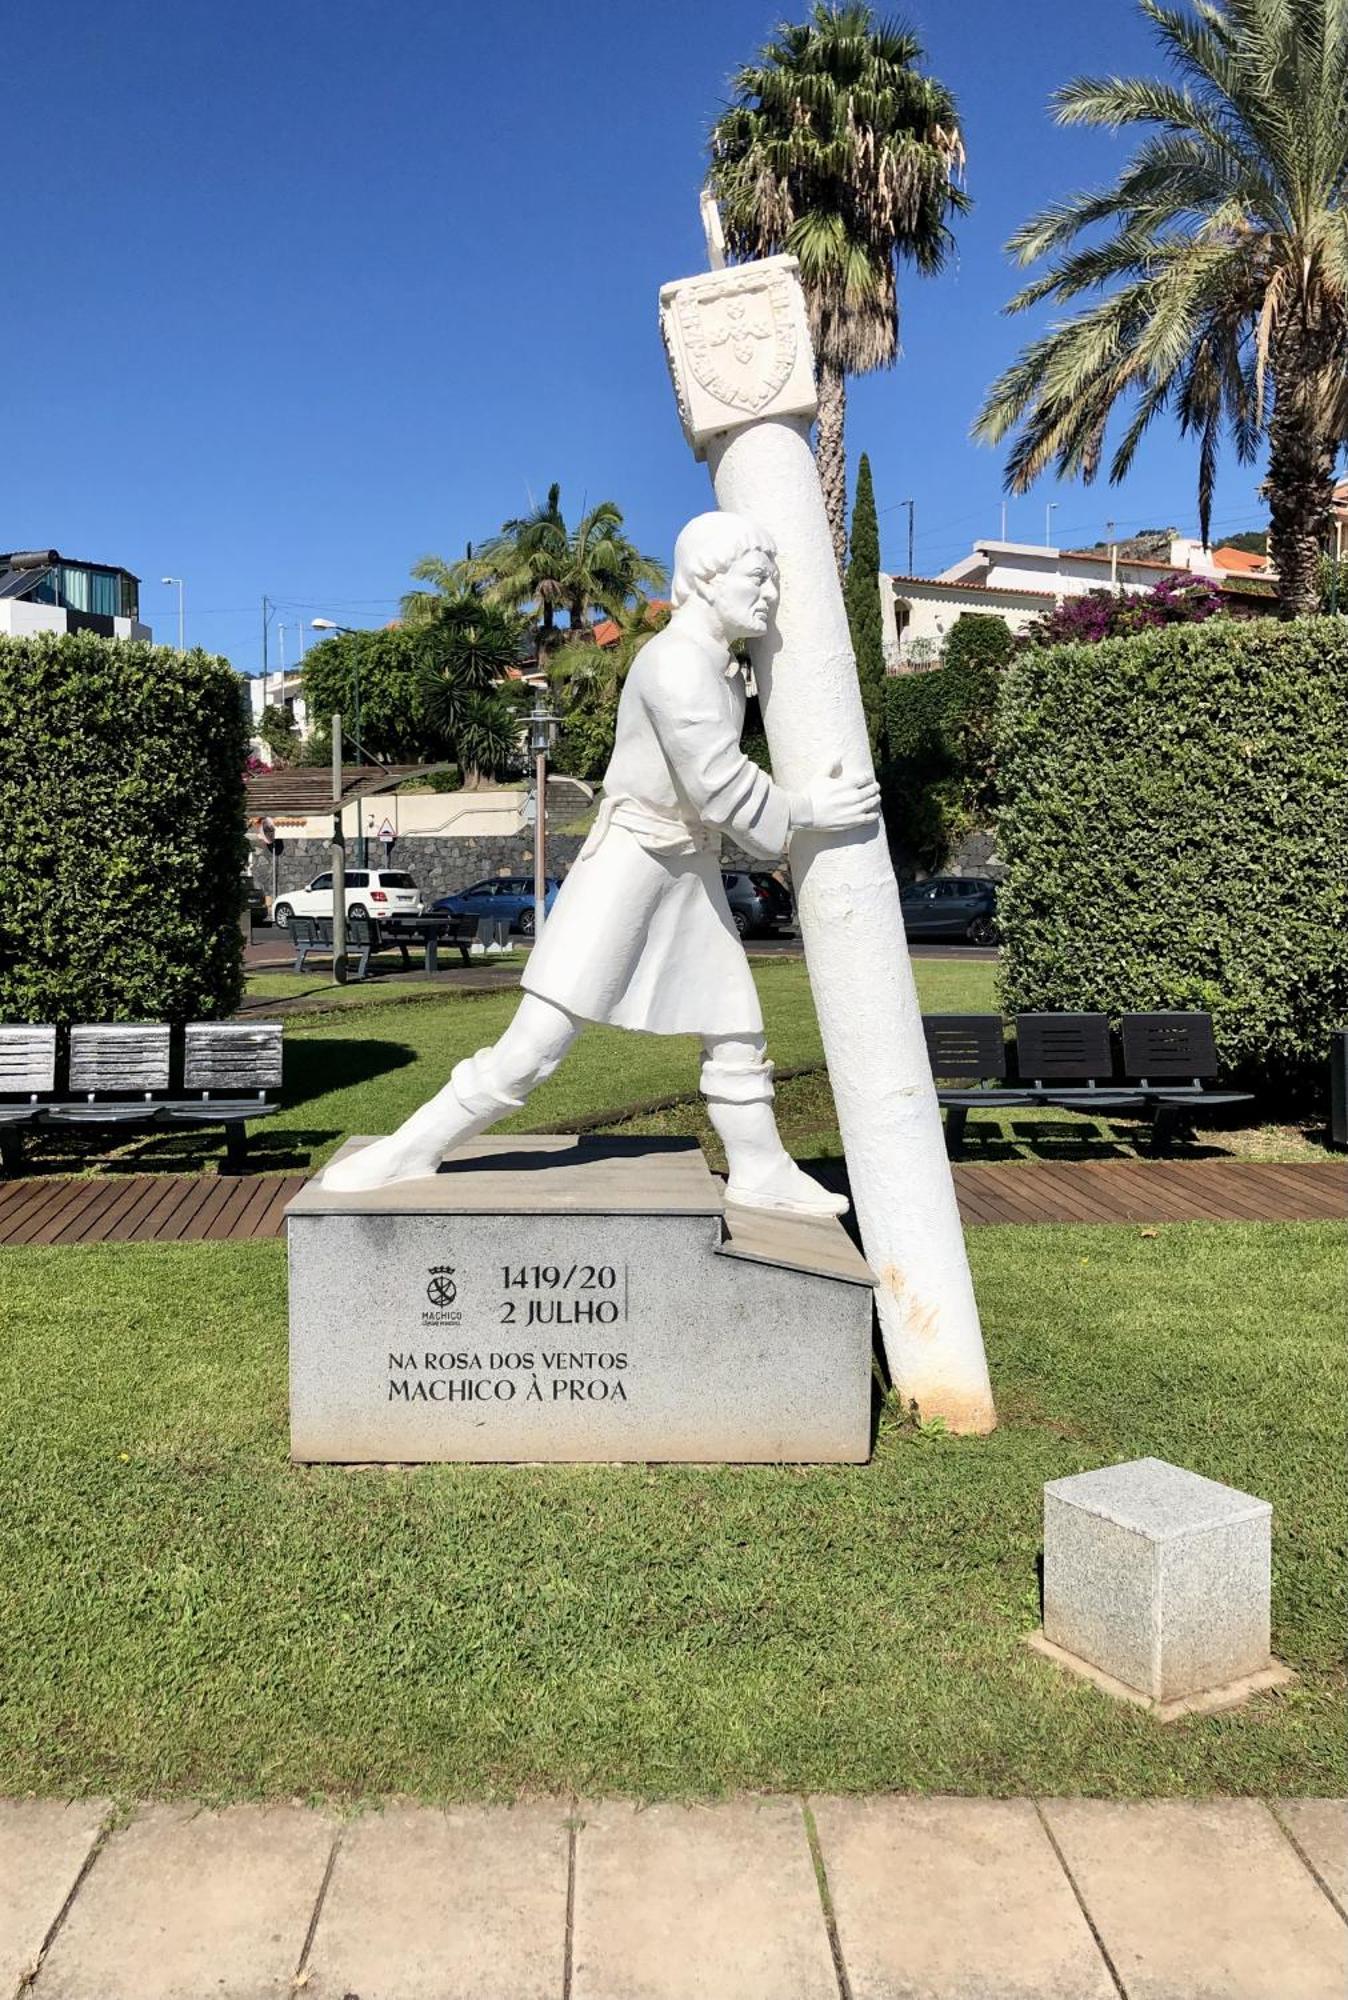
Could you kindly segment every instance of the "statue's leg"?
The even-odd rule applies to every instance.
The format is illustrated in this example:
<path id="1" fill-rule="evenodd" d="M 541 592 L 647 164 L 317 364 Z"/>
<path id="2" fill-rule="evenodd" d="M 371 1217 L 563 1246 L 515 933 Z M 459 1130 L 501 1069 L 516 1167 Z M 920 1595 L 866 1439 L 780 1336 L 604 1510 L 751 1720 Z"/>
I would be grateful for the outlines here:
<path id="1" fill-rule="evenodd" d="M 446 1150 L 471 1138 L 521 1106 L 528 1091 L 555 1071 L 582 1024 L 563 1010 L 533 994 L 526 994 L 500 1041 L 455 1065 L 450 1082 L 388 1137 L 378 1140 L 324 1171 L 323 1187 L 337 1192 L 366 1190 L 435 1173 Z"/>
<path id="2" fill-rule="evenodd" d="M 763 1036 L 705 1039 L 701 1084 L 711 1121 L 724 1145 L 729 1166 L 726 1200 L 737 1205 L 785 1211 L 804 1215 L 831 1216 L 846 1212 L 848 1200 L 825 1189 L 796 1165 L 781 1143 L 773 1112 L 772 1064 L 767 1060 Z"/>

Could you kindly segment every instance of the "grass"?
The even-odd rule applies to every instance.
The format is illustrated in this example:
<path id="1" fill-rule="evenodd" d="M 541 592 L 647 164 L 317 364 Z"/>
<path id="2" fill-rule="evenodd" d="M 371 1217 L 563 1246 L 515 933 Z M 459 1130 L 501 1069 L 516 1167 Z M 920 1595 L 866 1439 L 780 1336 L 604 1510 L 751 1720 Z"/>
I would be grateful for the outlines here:
<path id="1" fill-rule="evenodd" d="M 1195 1225 L 1157 1229 L 983 1229 L 969 1239 L 1003 1425 L 985 1441 L 921 1434 L 887 1408 L 869 1468 L 291 1468 L 286 1459 L 285 1251 L 271 1243 L 7 1250 L 0 1323 L 0 1792 L 345 1799 L 397 1793 L 447 1800 L 567 1790 L 681 1796 L 737 1787 L 1102 1794 L 1341 1793 L 1348 1787 L 1340 1704 L 1343 1347 L 1336 1313 L 1344 1235 L 1328 1225 Z M 1271 1498 L 1275 1506 L 1274 1641 L 1300 1682 L 1234 1713 L 1164 1726 L 1058 1673 L 1021 1644 L 1036 1619 L 1041 1485 L 1047 1478 L 1151 1452 Z"/>

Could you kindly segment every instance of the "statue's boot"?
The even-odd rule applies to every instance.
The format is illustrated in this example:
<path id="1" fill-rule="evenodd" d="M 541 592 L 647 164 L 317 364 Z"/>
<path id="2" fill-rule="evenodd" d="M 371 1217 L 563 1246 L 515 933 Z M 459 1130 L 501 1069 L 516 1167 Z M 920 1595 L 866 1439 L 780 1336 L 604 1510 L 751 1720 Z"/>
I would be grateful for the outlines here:
<path id="1" fill-rule="evenodd" d="M 728 1204 L 808 1216 L 833 1217 L 846 1213 L 850 1204 L 845 1196 L 828 1191 L 795 1163 L 782 1144 L 772 1109 L 772 1065 L 764 1060 L 741 1066 L 708 1059 L 702 1067 L 702 1085 L 710 1118 L 726 1150 L 730 1172 L 724 1196 Z"/>
<path id="2" fill-rule="evenodd" d="M 485 1130 L 524 1103 L 494 1087 L 490 1071 L 490 1048 L 459 1063 L 452 1072 L 450 1082 L 395 1131 L 324 1169 L 321 1182 L 323 1189 L 334 1192 L 366 1191 L 436 1173 L 445 1153 Z"/>

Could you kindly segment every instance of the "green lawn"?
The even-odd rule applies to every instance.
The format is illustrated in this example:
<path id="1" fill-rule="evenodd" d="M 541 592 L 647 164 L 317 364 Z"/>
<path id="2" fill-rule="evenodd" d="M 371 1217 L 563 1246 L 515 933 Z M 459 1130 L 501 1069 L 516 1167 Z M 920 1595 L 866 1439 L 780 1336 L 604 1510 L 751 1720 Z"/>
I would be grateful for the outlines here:
<path id="1" fill-rule="evenodd" d="M 472 994 L 410 985 L 393 989 L 394 1004 L 362 1000 L 350 1018 L 329 1014 L 288 1020 L 286 1031 L 287 1107 L 255 1134 L 261 1160 L 277 1166 L 318 1166 L 348 1132 L 387 1132 L 446 1080 L 456 1061 L 499 1036 L 517 1005 L 517 993 Z M 534 1130 L 602 1119 L 623 1129 L 698 1136 L 718 1169 L 724 1162 L 697 1095 L 699 1052 L 696 1039 L 651 1037 L 595 1027 L 584 1032 L 557 1075 L 533 1094 L 525 1111 L 499 1129 Z M 814 1069 L 817 1074 L 785 1079 L 779 1087 L 779 1117 L 788 1143 L 799 1156 L 836 1157 L 840 1152 L 833 1104 L 822 1069 L 823 1051 L 803 960 L 775 958 L 754 963 L 771 1053 L 779 1070 Z M 1149 1136 L 1145 1121 L 1091 1119 L 1072 1113 L 1029 1109 L 971 1118 L 967 1156 L 974 1160 L 1131 1157 Z M 996 964 L 982 961 L 918 959 L 913 966 L 923 1012 L 996 1012 Z M 1202 1150 L 1246 1157 L 1322 1158 L 1323 1149 L 1294 1127 L 1240 1125 L 1223 1113 L 1217 1126 L 1203 1132 Z M 687 1103 L 635 1117 L 631 1108 L 680 1094 Z M 405 1004 L 430 992 L 430 1004 Z"/>
<path id="2" fill-rule="evenodd" d="M 1344 1234 L 1326 1225 L 1160 1228 L 982 1229 L 969 1238 L 1003 1422 L 986 1441 L 920 1434 L 886 1411 L 870 1467 L 805 1469 L 544 1468 L 292 1469 L 286 1459 L 285 1260 L 279 1243 L 6 1250 L 0 1320 L 0 1793 L 473 1798 L 563 1789 L 676 1795 L 736 1787 L 1130 1794 L 1348 1791 L 1341 1709 L 1344 1352 L 1338 1310 Z M 1302 1678 L 1240 1712 L 1163 1727 L 1056 1671 L 1021 1645 L 1035 1621 L 1041 1485 L 1049 1477 L 1151 1452 L 1271 1498 L 1275 1511 L 1275 1646 Z M 388 1123 L 410 1093 L 404 1069 L 346 1085 L 365 1122 L 378 1102 Z"/>

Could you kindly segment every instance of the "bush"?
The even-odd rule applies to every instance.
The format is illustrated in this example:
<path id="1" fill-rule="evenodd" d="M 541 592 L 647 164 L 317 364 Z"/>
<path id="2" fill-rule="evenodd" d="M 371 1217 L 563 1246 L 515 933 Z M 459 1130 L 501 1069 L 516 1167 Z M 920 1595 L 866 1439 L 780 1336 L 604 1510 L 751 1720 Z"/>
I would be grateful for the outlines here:
<path id="1" fill-rule="evenodd" d="M 884 739 L 886 755 L 881 774 L 887 830 L 895 844 L 908 851 L 928 870 L 939 870 L 958 841 L 991 816 L 994 800 L 992 741 L 993 717 L 1002 668 L 1014 650 L 1015 638 L 1002 618 L 985 614 L 964 614 L 957 620 L 947 643 L 943 667 L 888 677 L 884 685 Z"/>
<path id="2" fill-rule="evenodd" d="M 1213 1014 L 1222 1066 L 1230 1076 L 1290 1101 L 1324 1086 L 1330 1030 L 1348 1020 L 1348 776 L 1341 731 L 1348 686 L 1348 620 L 1312 618 L 1285 624 L 1219 619 L 1102 642 L 1022 651 L 1007 671 L 998 713 L 999 850 L 1010 871 L 999 900 L 1003 1002 L 1008 1011 L 1201 1009 Z"/>
<path id="3" fill-rule="evenodd" d="M 242 777 L 248 731 L 240 679 L 222 659 L 81 633 L 0 640 L 0 1020 L 19 1021 L 185 1020 L 229 1015 L 242 992 L 240 911 L 245 850 Z"/>

